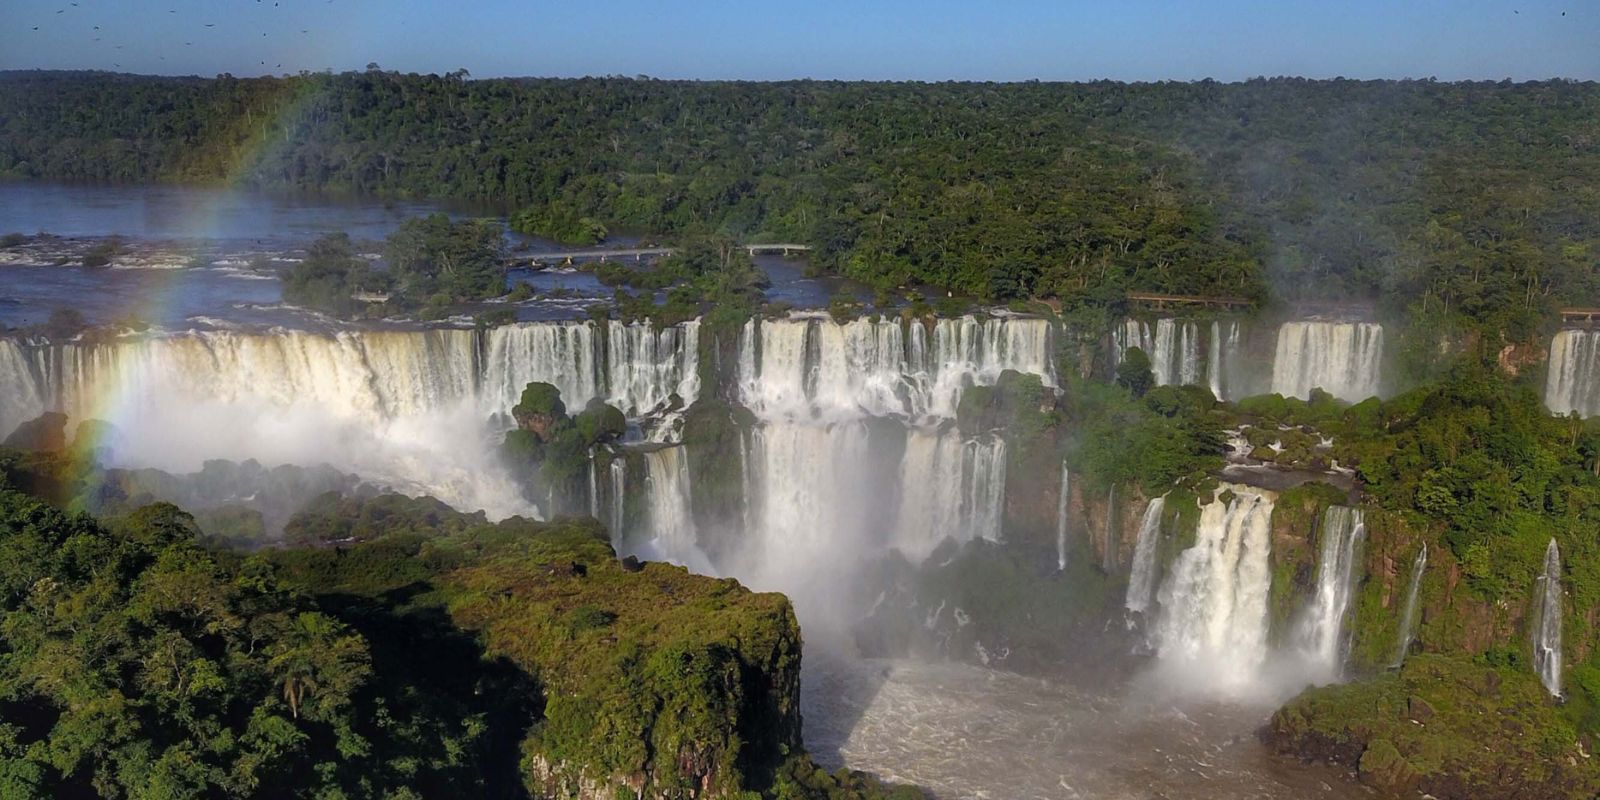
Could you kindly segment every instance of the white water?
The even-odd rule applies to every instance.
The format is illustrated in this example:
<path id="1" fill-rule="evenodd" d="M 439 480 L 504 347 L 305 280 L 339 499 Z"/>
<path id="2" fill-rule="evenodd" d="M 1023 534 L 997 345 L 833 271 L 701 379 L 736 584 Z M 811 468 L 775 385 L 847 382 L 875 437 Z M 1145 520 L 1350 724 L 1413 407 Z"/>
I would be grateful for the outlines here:
<path id="1" fill-rule="evenodd" d="M 1534 666 L 1544 686 L 1553 697 L 1562 698 L 1562 593 L 1560 583 L 1560 556 L 1556 541 L 1552 538 L 1546 550 L 1543 572 L 1537 582 L 1535 603 L 1536 621 L 1533 632 Z"/>
<path id="2" fill-rule="evenodd" d="M 618 321 L 609 321 L 605 364 L 608 376 L 606 402 L 620 409 L 630 418 L 644 416 L 667 404 L 672 395 L 677 394 L 686 407 L 698 397 L 700 383 L 698 371 L 699 320 L 691 320 L 679 326 L 658 329 L 646 323 L 625 324 Z"/>
<path id="3" fill-rule="evenodd" d="M 1354 589 L 1357 560 L 1365 535 L 1364 517 L 1360 510 L 1344 506 L 1331 506 L 1324 511 L 1321 527 L 1315 593 L 1297 623 L 1296 638 L 1313 680 L 1323 682 L 1340 679 L 1345 652 L 1345 623 Z"/>
<path id="4" fill-rule="evenodd" d="M 1147 322 L 1129 318 L 1115 334 L 1119 363 L 1127 349 L 1138 347 L 1148 356 L 1156 385 L 1182 385 L 1199 384 L 1201 375 L 1201 364 L 1198 325 L 1191 321 L 1180 321 L 1169 318 L 1159 318 L 1153 327 Z"/>
<path id="5" fill-rule="evenodd" d="M 1131 612 L 1147 613 L 1154 599 L 1158 567 L 1156 557 L 1160 535 L 1161 519 L 1165 502 L 1165 496 L 1152 499 L 1147 507 L 1141 520 L 1130 576 L 1125 598 L 1125 609 Z"/>
<path id="6" fill-rule="evenodd" d="M 1209 358 L 1207 362 L 1207 381 L 1214 397 L 1221 399 L 1228 399 L 1231 388 L 1231 368 L 1238 358 L 1242 325 L 1236 320 L 1212 322 L 1209 347 Z"/>
<path id="7" fill-rule="evenodd" d="M 1312 321 L 1285 322 L 1279 329 L 1273 366 L 1272 391 L 1287 397 L 1307 398 L 1313 388 L 1320 388 L 1340 399 L 1353 402 L 1377 395 L 1383 347 L 1383 326 L 1373 323 L 1343 323 Z"/>
<path id="8" fill-rule="evenodd" d="M 1397 640 L 1397 650 L 1391 666 L 1397 667 L 1401 665 L 1408 654 L 1413 640 L 1417 618 L 1420 587 L 1427 563 L 1427 544 L 1423 543 L 1413 564 L 1409 586 L 1403 606 Z"/>
<path id="9" fill-rule="evenodd" d="M 214 331 L 120 339 L 108 343 L 35 345 L 0 339 L 0 432 L 48 410 L 64 411 L 76 422 L 94 418 L 112 423 L 118 434 L 109 447 L 112 464 L 192 471 L 207 459 L 256 459 L 265 463 L 328 464 L 404 491 L 432 494 L 459 508 L 487 510 L 492 516 L 537 513 L 491 456 L 500 434 L 486 420 L 509 410 L 528 381 L 553 382 L 574 414 L 601 393 L 630 414 L 648 413 L 675 392 L 690 402 L 698 392 L 696 323 L 656 332 L 643 325 L 614 325 L 609 337 L 596 337 L 592 323 L 540 323 L 505 326 L 481 334 L 468 330 L 306 332 L 281 330 L 260 334 Z"/>
<path id="10" fill-rule="evenodd" d="M 1266 491 L 1226 484 L 1217 490 L 1218 496 L 1201 508 L 1195 544 L 1177 556 L 1158 594 L 1161 611 L 1152 640 L 1158 656 L 1158 670 L 1168 683 L 1186 690 L 1237 696 L 1257 690 L 1258 672 L 1267 656 L 1270 520 L 1275 496 Z M 1221 496 L 1225 491 L 1234 494 L 1225 504 Z"/>
<path id="11" fill-rule="evenodd" d="M 973 319 L 939 319 L 930 330 L 921 322 L 857 319 L 841 325 L 826 319 L 751 320 L 741 332 L 739 374 L 742 403 L 763 418 L 832 421 L 870 416 L 895 416 L 922 422 L 953 417 L 964 387 L 975 384 L 993 384 L 1005 369 L 1040 376 L 1046 385 L 1056 385 L 1051 356 L 1051 328 L 1046 320 L 1015 318 Z"/>
<path id="12" fill-rule="evenodd" d="M 1600 413 L 1600 331 L 1578 330 L 1561 330 L 1553 337 L 1550 348 L 1545 390 L 1545 404 L 1552 413 L 1565 415 L 1573 412 L 1586 417 Z"/>
<path id="13" fill-rule="evenodd" d="M 650 450 L 645 455 L 648 512 L 652 539 L 639 547 L 638 554 L 648 559 L 669 561 L 703 574 L 714 574 L 709 561 L 699 547 L 691 511 L 691 493 L 687 452 L 681 445 Z"/>
<path id="14" fill-rule="evenodd" d="M 1118 562 L 1119 553 L 1116 532 L 1116 522 L 1118 510 L 1116 503 L 1116 487 L 1113 483 L 1108 490 L 1107 508 L 1104 529 L 1105 545 L 1103 554 L 1102 565 L 1105 572 L 1109 574 L 1115 572 Z"/>
<path id="15" fill-rule="evenodd" d="M 623 541 L 626 534 L 625 504 L 626 492 L 626 462 L 621 458 L 613 458 L 608 465 L 609 486 L 610 492 L 608 499 L 608 513 L 607 517 L 613 549 L 619 553 L 623 553 Z"/>
<path id="16" fill-rule="evenodd" d="M 1070 503 L 1070 470 L 1063 462 L 1058 493 L 1057 524 L 1057 550 L 1058 570 L 1064 571 L 1067 564 L 1068 554 L 1068 530 Z"/>

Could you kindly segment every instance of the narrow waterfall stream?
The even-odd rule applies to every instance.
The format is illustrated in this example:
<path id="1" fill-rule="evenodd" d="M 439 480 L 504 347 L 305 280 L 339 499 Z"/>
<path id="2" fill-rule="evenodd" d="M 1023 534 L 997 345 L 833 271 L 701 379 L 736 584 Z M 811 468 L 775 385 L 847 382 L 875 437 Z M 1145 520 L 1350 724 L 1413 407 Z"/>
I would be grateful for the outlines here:
<path id="1" fill-rule="evenodd" d="M 1365 535 L 1364 517 L 1360 510 L 1344 506 L 1330 506 L 1324 512 L 1321 523 L 1315 592 L 1307 608 L 1303 611 L 1296 627 L 1295 636 L 1310 668 L 1316 673 L 1310 677 L 1319 682 L 1333 681 L 1341 677 L 1345 653 L 1345 624 L 1354 590 L 1355 570 Z"/>
<path id="2" fill-rule="evenodd" d="M 1427 562 L 1427 544 L 1423 543 L 1413 563 L 1409 584 L 1402 610 L 1398 629 L 1396 653 L 1391 665 L 1398 668 L 1409 653 L 1414 637 L 1415 628 L 1418 622 L 1420 588 Z"/>
<path id="3" fill-rule="evenodd" d="M 1124 604 L 1126 611 L 1144 614 L 1149 610 L 1153 602 L 1158 570 L 1157 551 L 1160 535 L 1161 519 L 1165 504 L 1165 495 L 1152 499 L 1146 509 L 1141 521 Z"/>
<path id="4" fill-rule="evenodd" d="M 1561 562 L 1557 541 L 1552 537 L 1546 549 L 1543 571 L 1537 582 L 1537 592 L 1534 607 L 1536 613 L 1533 640 L 1534 667 L 1547 691 L 1554 697 L 1563 697 L 1562 684 L 1562 615 Z"/>
<path id="5" fill-rule="evenodd" d="M 1065 571 L 1068 560 L 1068 529 L 1070 505 L 1070 470 L 1064 462 L 1061 469 L 1061 477 L 1058 492 L 1056 530 L 1057 570 Z"/>

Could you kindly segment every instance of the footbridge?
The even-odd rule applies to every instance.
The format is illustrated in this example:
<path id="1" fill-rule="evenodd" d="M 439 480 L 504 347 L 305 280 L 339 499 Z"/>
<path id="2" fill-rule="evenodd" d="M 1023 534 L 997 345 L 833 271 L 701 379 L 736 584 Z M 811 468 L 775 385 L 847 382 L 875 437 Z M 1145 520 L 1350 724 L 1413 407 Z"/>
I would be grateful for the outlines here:
<path id="1" fill-rule="evenodd" d="M 1130 303 L 1157 310 L 1164 310 L 1180 308 L 1205 308 L 1231 310 L 1249 307 L 1255 304 L 1251 301 L 1243 298 L 1220 296 L 1177 295 L 1143 292 L 1128 292 L 1127 299 Z"/>
<path id="2" fill-rule="evenodd" d="M 631 260 L 637 262 L 672 255 L 677 249 L 670 247 L 641 247 L 637 248 L 601 248 L 586 250 L 574 250 L 522 253 L 512 255 L 507 260 L 510 265 L 542 266 L 556 264 L 568 265 L 580 262 Z M 812 249 L 809 245 L 790 243 L 774 243 L 770 244 L 747 244 L 738 246 L 751 255 L 776 254 L 787 256 L 808 252 Z"/>

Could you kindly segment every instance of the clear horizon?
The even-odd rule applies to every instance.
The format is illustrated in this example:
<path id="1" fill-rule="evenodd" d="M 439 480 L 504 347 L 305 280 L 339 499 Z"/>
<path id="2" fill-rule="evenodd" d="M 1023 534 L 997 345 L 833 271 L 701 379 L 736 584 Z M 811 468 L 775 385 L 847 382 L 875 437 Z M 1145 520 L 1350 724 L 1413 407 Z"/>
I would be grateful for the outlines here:
<path id="1" fill-rule="evenodd" d="M 363 69 L 369 62 L 400 72 L 443 73 L 465 68 L 475 77 L 571 77 L 621 75 L 693 80 L 1132 81 L 1238 81 L 1258 77 L 1477 80 L 1600 79 L 1600 6 L 1553 0 L 1434 0 L 1397 6 L 1369 0 L 1340 4 L 1274 3 L 1233 0 L 1211 4 L 1139 1 L 1108 8 L 1092 4 L 1013 0 L 980 7 L 943 1 L 857 3 L 823 0 L 804 7 L 770 3 L 709 2 L 667 11 L 644 0 L 613 0 L 580 8 L 530 7 L 504 0 L 457 6 L 414 0 L 256 0 L 221 9 L 200 0 L 115 5 L 104 0 L 17 0 L 0 35 L 0 70 L 93 69 L 164 75 L 252 75 Z"/>

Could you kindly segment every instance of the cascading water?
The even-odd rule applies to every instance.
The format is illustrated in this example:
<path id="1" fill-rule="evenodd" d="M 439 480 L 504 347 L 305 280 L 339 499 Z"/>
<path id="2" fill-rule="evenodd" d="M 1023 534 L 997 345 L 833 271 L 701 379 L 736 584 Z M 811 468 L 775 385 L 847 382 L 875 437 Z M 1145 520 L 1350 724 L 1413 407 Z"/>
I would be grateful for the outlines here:
<path id="1" fill-rule="evenodd" d="M 515 404 L 529 382 L 547 382 L 557 387 L 568 410 L 576 415 L 593 398 L 600 397 L 632 419 L 657 411 L 675 393 L 688 405 L 697 398 L 699 389 L 698 360 L 698 321 L 692 320 L 677 326 L 657 328 L 648 322 L 631 323 L 609 322 L 604 337 L 599 336 L 593 323 L 529 323 L 496 327 L 486 332 L 483 347 L 485 364 L 481 394 L 485 408 L 505 410 Z"/>
<path id="2" fill-rule="evenodd" d="M 600 502 L 595 452 L 591 447 L 587 461 L 587 475 L 589 514 L 591 518 L 600 519 Z"/>
<path id="3" fill-rule="evenodd" d="M 1046 320 L 1017 318 L 979 320 L 967 317 L 935 321 L 931 328 L 919 321 L 856 319 L 842 325 L 826 319 L 751 320 L 741 332 L 739 374 L 741 402 L 764 419 L 827 420 L 855 419 L 864 416 L 895 416 L 922 422 L 953 417 L 963 389 L 971 384 L 992 384 L 1005 369 L 1041 376 L 1047 386 L 1055 384 L 1050 345 L 1051 328 Z"/>
<path id="4" fill-rule="evenodd" d="M 648 323 L 626 324 L 612 320 L 608 326 L 606 359 L 607 388 L 606 401 L 631 417 L 643 416 L 666 405 L 672 395 L 677 394 L 687 406 L 698 397 L 700 381 L 698 372 L 699 320 L 691 320 L 680 325 L 658 329 Z"/>
<path id="5" fill-rule="evenodd" d="M 609 496 L 608 523 L 612 543 L 615 551 L 621 553 L 623 549 L 623 542 L 627 531 L 625 511 L 627 465 L 623 458 L 613 458 L 608 465 L 609 488 L 610 492 Z"/>
<path id="6" fill-rule="evenodd" d="M 1536 620 L 1533 633 L 1534 666 L 1544 686 L 1553 697 L 1562 698 L 1562 594 L 1560 582 L 1560 555 L 1556 540 L 1552 538 L 1546 550 L 1543 573 L 1537 580 L 1535 604 Z"/>
<path id="7" fill-rule="evenodd" d="M 190 472 L 207 459 L 256 459 L 265 463 L 328 464 L 404 491 L 431 494 L 464 509 L 484 509 L 494 516 L 536 513 L 492 457 L 500 433 L 485 422 L 491 414 L 507 412 L 530 380 L 554 383 L 574 413 L 606 387 L 601 374 L 615 376 L 607 396 L 636 413 L 652 410 L 674 392 L 690 403 L 698 392 L 696 323 L 654 332 L 643 324 L 619 327 L 602 350 L 591 323 L 529 323 L 488 330 L 346 331 L 328 334 L 286 330 L 256 333 L 201 331 L 90 343 L 36 344 L 0 339 L 0 374 L 7 384 L 0 410 L 0 432 L 48 410 L 61 410 L 75 420 L 98 419 L 112 423 L 117 434 L 109 449 L 113 463 Z"/>
<path id="8" fill-rule="evenodd" d="M 1587 417 L 1600 413 L 1600 331 L 1580 330 L 1562 330 L 1555 334 L 1551 342 L 1545 389 L 1545 404 L 1552 413 L 1564 415 L 1574 413 Z M 3 370 L 3 356 L 0 356 L 0 370 Z"/>
<path id="9" fill-rule="evenodd" d="M 1057 546 L 1058 570 L 1062 571 L 1066 570 L 1068 547 L 1068 528 L 1070 504 L 1070 471 L 1067 465 L 1063 462 L 1058 493 L 1057 522 Z"/>
<path id="10" fill-rule="evenodd" d="M 1321 539 L 1317 564 L 1317 579 L 1314 596 L 1297 624 L 1296 637 L 1308 665 L 1318 673 L 1314 678 L 1321 680 L 1336 680 L 1341 674 L 1345 651 L 1343 633 L 1355 582 L 1355 568 L 1365 535 L 1364 516 L 1360 510 L 1344 506 L 1331 506 L 1324 511 L 1320 533 Z"/>
<path id="11" fill-rule="evenodd" d="M 1202 506 L 1194 545 L 1177 556 L 1159 592 L 1160 615 L 1152 638 L 1161 673 L 1184 688 L 1236 693 L 1254 690 L 1257 673 L 1267 654 L 1270 522 L 1275 496 L 1260 489 L 1223 484 L 1212 501 Z"/>
<path id="12" fill-rule="evenodd" d="M 19 341 L 8 338 L 0 338 L 0 398 L 0 437 L 6 436 L 20 423 L 37 416 L 52 405 L 52 398 L 44 395 L 44 382 L 39 378 L 32 353 L 26 352 Z"/>
<path id="13" fill-rule="evenodd" d="M 1200 383 L 1201 366 L 1198 325 L 1191 321 L 1180 321 L 1169 318 L 1158 319 L 1153 328 L 1149 323 L 1129 318 L 1116 333 L 1118 362 L 1127 350 L 1133 347 L 1139 347 L 1150 359 L 1152 375 L 1157 385 L 1187 385 Z"/>
<path id="14" fill-rule="evenodd" d="M 1240 345 L 1241 325 L 1237 320 L 1220 321 L 1212 321 L 1210 334 L 1209 355 L 1206 366 L 1207 381 L 1213 395 L 1219 399 L 1228 399 L 1231 386 L 1230 369 L 1237 359 Z"/>
<path id="15" fill-rule="evenodd" d="M 1005 444 L 999 437 L 964 440 L 954 431 L 936 432 L 914 429 L 907 432 L 906 451 L 900 466 L 901 495 L 893 545 L 909 557 L 920 561 L 947 537 L 961 542 L 972 538 L 999 539 L 1005 477 Z"/>
<path id="16" fill-rule="evenodd" d="M 1340 399 L 1354 402 L 1377 395 L 1383 346 L 1383 328 L 1377 323 L 1342 323 L 1315 321 L 1285 322 L 1279 329 L 1273 366 L 1272 391 L 1287 397 L 1307 398 L 1313 388 L 1320 388 Z"/>
<path id="17" fill-rule="evenodd" d="M 1414 636 L 1414 632 L 1417 620 L 1420 587 L 1427 563 L 1427 544 L 1423 543 L 1414 561 L 1409 584 L 1401 615 L 1397 639 L 1397 651 L 1390 666 L 1399 667 L 1403 662 L 1409 652 Z"/>
<path id="18" fill-rule="evenodd" d="M 1157 573 L 1156 552 L 1159 544 L 1161 520 L 1165 502 L 1165 495 L 1151 500 L 1145 511 L 1141 521 L 1125 599 L 1125 610 L 1137 613 L 1147 613 L 1154 599 Z"/>
<path id="19" fill-rule="evenodd" d="M 645 452 L 647 505 L 653 539 L 639 546 L 639 554 L 651 559 L 669 561 L 702 573 L 712 574 L 711 566 L 699 547 L 690 508 L 690 485 L 687 454 L 682 446 L 671 446 Z"/>
<path id="20" fill-rule="evenodd" d="M 1113 483 L 1108 490 L 1107 506 L 1104 530 L 1104 540 L 1105 544 L 1102 562 L 1102 567 L 1107 574 L 1115 573 L 1118 562 L 1118 547 L 1116 525 L 1117 508 L 1116 503 L 1116 487 Z"/>
<path id="21" fill-rule="evenodd" d="M 860 319 L 841 324 L 819 316 L 749 321 L 739 337 L 738 396 L 759 420 L 740 456 L 746 493 L 743 515 L 748 534 L 728 558 L 736 573 L 756 587 L 787 591 L 810 619 L 826 622 L 848 614 L 840 582 L 876 554 L 892 547 L 914 561 L 926 558 L 943 540 L 1000 539 L 1004 505 L 1006 448 L 1000 436 L 965 437 L 949 424 L 967 386 L 994 383 L 1005 369 L 1034 374 L 1053 386 L 1050 324 L 1039 319 L 966 317 L 932 322 Z M 899 419 L 900 425 L 882 425 L 881 418 Z"/>
<path id="22" fill-rule="evenodd" d="M 593 325 L 588 323 L 513 325 L 494 328 L 486 332 L 483 350 L 484 371 L 480 390 L 486 405 L 501 411 L 508 410 L 517 403 L 526 385 L 531 382 L 550 383 L 560 390 L 563 402 L 572 413 L 580 412 L 590 399 L 601 395 L 600 343 Z"/>

